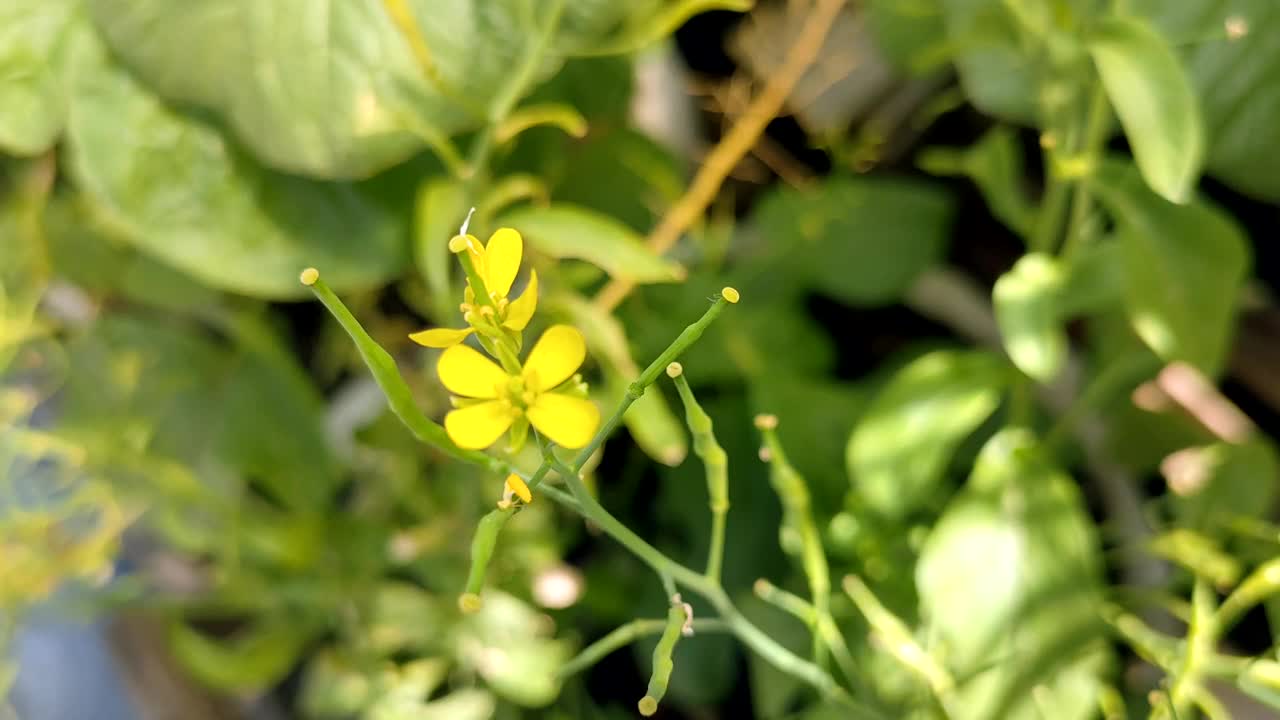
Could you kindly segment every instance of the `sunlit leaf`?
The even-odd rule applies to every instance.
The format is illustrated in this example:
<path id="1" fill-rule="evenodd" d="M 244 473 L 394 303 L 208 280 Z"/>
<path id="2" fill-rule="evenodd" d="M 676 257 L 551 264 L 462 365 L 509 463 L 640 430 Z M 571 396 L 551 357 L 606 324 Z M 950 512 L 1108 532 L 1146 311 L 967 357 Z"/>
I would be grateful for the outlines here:
<path id="1" fill-rule="evenodd" d="M 1239 293 L 1249 264 L 1249 252 L 1245 237 L 1231 217 L 1199 198 L 1185 205 L 1175 205 L 1153 194 L 1131 168 L 1117 162 L 1109 162 L 1100 169 L 1094 183 L 1096 194 L 1115 219 L 1122 250 L 1126 304 L 1133 329 L 1158 355 L 1167 360 L 1185 360 L 1212 376 L 1221 369 L 1232 337 Z"/>
<path id="2" fill-rule="evenodd" d="M 615 277 L 628 279 L 638 283 L 672 282 L 684 278 L 684 271 L 678 264 L 660 257 L 644 245 L 643 239 L 634 231 L 612 218 L 588 209 L 566 204 L 554 204 L 547 207 L 524 207 L 505 213 L 500 219 L 500 224 L 518 229 L 538 251 L 554 258 L 584 260 L 600 267 Z"/>
<path id="3" fill-rule="evenodd" d="M 1034 457 L 1034 439 L 1025 431 L 1013 429 L 995 435 L 981 451 L 967 488 L 954 499 L 925 542 L 915 573 L 926 632 L 961 681 L 955 708 L 961 720 L 997 717 L 1034 719 L 1040 717 L 1039 703 L 1055 708 L 1055 718 L 1092 718 L 1107 654 L 1096 610 L 1100 592 L 1101 570 L 1097 537 L 1076 487 L 1068 476 Z"/>
<path id="4" fill-rule="evenodd" d="M 956 446 L 976 429 L 996 408 L 1009 375 L 1005 364 L 998 358 L 985 352 L 937 351 L 919 358 L 897 372 L 870 402 L 849 438 L 846 461 L 853 488 L 872 510 L 898 518 L 928 502 L 938 487 Z"/>
<path id="5" fill-rule="evenodd" d="M 66 98 L 60 75 L 65 45 L 71 24 L 78 21 L 75 3 L 68 0 L 16 0 L 0 5 L 0 150 L 19 155 L 34 155 L 50 147 L 62 131 L 66 110 Z"/>
<path id="6" fill-rule="evenodd" d="M 368 287 L 384 281 L 401 268 L 409 257 L 401 219 L 354 186 L 320 183 L 274 173 L 259 167 L 211 126 L 181 114 L 152 97 L 125 72 L 108 64 L 99 48 L 88 38 L 76 51 L 73 104 L 68 125 L 70 173 L 123 237 L 140 249 L 220 289 L 261 297 L 284 298 L 301 296 L 307 290 L 296 280 L 301 269 L 316 266 L 334 288 Z"/>
<path id="7" fill-rule="evenodd" d="M 1068 340 L 1062 324 L 1065 318 L 1060 299 L 1064 283 L 1064 274 L 1055 258 L 1039 253 L 1031 253 L 1023 256 L 1013 268 L 998 279 L 993 290 L 994 309 L 1006 350 L 1016 366 L 1029 376 L 1042 382 L 1047 382 L 1056 376 L 1065 362 L 1068 350 Z"/>
<path id="8" fill-rule="evenodd" d="M 1174 203 L 1186 203 L 1198 180 L 1205 149 L 1204 128 L 1199 104 L 1189 78 L 1169 44 L 1148 24 L 1137 18 L 1113 17 L 1099 22 L 1090 35 L 1089 48 L 1109 98 L 1119 117 L 1144 180 L 1157 194 Z"/>

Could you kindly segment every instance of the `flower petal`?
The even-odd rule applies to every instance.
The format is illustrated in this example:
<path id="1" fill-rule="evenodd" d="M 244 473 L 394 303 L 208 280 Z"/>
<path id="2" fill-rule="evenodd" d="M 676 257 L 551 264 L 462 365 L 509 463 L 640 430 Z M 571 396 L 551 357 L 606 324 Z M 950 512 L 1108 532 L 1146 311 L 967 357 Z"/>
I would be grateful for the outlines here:
<path id="1" fill-rule="evenodd" d="M 476 398 L 498 398 L 499 390 L 507 384 L 509 377 L 501 368 L 478 351 L 466 345 L 455 345 L 444 351 L 437 364 L 437 372 L 442 383 L 447 389 L 459 395 Z"/>
<path id="2" fill-rule="evenodd" d="M 409 334 L 409 338 L 416 343 L 427 347 L 438 348 L 447 348 L 458 344 L 475 330 L 469 327 L 464 329 L 442 328 L 433 328 Z"/>
<path id="3" fill-rule="evenodd" d="M 534 428 L 563 448 L 576 449 L 583 447 L 592 439 L 599 425 L 600 417 L 597 407 L 590 401 L 579 397 L 556 393 L 544 393 L 537 396 L 532 406 L 528 408 L 527 415 Z"/>
<path id="4" fill-rule="evenodd" d="M 452 441 L 460 447 L 467 449 L 484 449 L 493 444 L 510 426 L 515 418 L 510 406 L 500 401 L 496 400 L 450 411 L 446 416 L 444 424 L 447 433 Z"/>
<path id="5" fill-rule="evenodd" d="M 575 328 L 562 324 L 553 326 L 544 332 L 532 349 L 524 365 L 523 373 L 527 388 L 535 392 L 541 392 L 555 387 L 573 375 L 584 361 L 586 353 L 585 343 L 582 334 Z"/>
<path id="6" fill-rule="evenodd" d="M 522 257 L 522 239 L 520 234 L 512 228 L 501 228 L 492 235 L 485 249 L 485 273 L 483 277 L 489 292 L 496 298 L 505 297 L 510 290 L 518 272 Z"/>
<path id="7" fill-rule="evenodd" d="M 528 324 L 536 309 L 538 297 L 538 286 L 536 270 L 531 270 L 529 283 L 524 292 L 515 300 L 510 303 L 507 309 L 506 319 L 503 324 L 507 328 L 521 332 Z"/>

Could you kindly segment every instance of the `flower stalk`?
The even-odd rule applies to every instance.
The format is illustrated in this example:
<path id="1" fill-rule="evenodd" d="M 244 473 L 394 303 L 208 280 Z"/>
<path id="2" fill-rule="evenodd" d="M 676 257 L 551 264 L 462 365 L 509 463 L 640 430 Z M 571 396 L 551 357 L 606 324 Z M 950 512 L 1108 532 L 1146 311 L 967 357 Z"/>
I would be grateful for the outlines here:
<path id="1" fill-rule="evenodd" d="M 637 703 L 640 714 L 646 717 L 652 716 L 656 712 L 659 703 L 665 695 L 674 666 L 672 657 L 676 644 L 681 636 L 681 631 L 688 619 L 684 607 L 679 603 L 677 595 L 669 609 L 662 634 L 653 652 L 652 661 L 653 668 L 645 696 Z"/>

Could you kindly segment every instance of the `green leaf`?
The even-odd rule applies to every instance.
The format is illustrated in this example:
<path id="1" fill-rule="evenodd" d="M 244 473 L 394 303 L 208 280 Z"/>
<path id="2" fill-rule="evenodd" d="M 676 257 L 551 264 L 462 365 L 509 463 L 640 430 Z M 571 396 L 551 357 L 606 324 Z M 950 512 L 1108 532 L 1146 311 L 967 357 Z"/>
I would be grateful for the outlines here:
<path id="1" fill-rule="evenodd" d="M 954 62 L 966 95 L 979 110 L 1003 120 L 1031 124 L 1035 117 L 1038 92 L 1036 59 L 1031 44 L 1020 31 L 1009 3 L 1002 0 L 940 0 L 950 45 L 958 51 Z"/>
<path id="2" fill-rule="evenodd" d="M 66 99 L 60 76 L 65 44 L 73 23 L 78 23 L 77 5 L 70 0 L 11 0 L 0 6 L 0 150 L 21 156 L 38 154 L 51 147 L 63 129 L 66 112 Z"/>
<path id="3" fill-rule="evenodd" d="M 385 282 L 404 266 L 408 254 L 402 224 L 388 209 L 381 207 L 359 186 L 320 183 L 275 173 L 259 167 L 209 125 L 180 114 L 146 93 L 128 74 L 108 63 L 99 47 L 88 37 L 75 51 L 72 107 L 68 124 L 70 148 L 67 158 L 73 178 L 122 237 L 147 253 L 198 278 L 216 288 L 267 298 L 296 298 L 307 292 L 297 279 L 302 268 L 315 265 L 336 290 L 369 287 Z"/>
<path id="4" fill-rule="evenodd" d="M 949 197 L 937 185 L 903 180 L 835 177 L 803 190 L 784 188 L 765 197 L 753 213 L 754 231 L 769 240 L 772 246 L 786 249 L 786 255 L 774 272 L 794 268 L 795 274 L 818 290 L 853 305 L 882 305 L 898 300 L 921 271 L 938 262 L 943 256 L 952 209 Z"/>
<path id="5" fill-rule="evenodd" d="M 961 680 L 956 704 L 957 720 L 976 720 L 995 717 L 1032 720 L 1042 717 L 1039 707 L 1053 707 L 1055 719 L 1093 718 L 1100 681 L 1108 655 L 1096 608 L 1101 599 L 1101 562 L 1094 528 L 1072 479 L 1035 457 L 1035 441 L 1026 430 L 1008 429 L 994 436 L 981 451 L 968 487 L 956 497 L 925 540 L 915 574 L 926 631 Z"/>
<path id="6" fill-rule="evenodd" d="M 1233 334 L 1239 294 L 1250 262 L 1247 242 L 1242 231 L 1227 214 L 1199 198 L 1185 205 L 1174 205 L 1153 194 L 1129 167 L 1119 162 L 1105 162 L 1093 180 L 1094 193 L 1115 219 L 1122 250 L 1126 303 L 1131 324 L 1141 339 L 1166 361 L 1183 360 L 1214 376 L 1223 367 Z"/>
<path id="7" fill-rule="evenodd" d="M 484 125 L 491 106 L 531 56 L 535 81 L 551 76 L 567 51 L 600 38 L 618 25 L 657 17 L 664 8 L 649 2 L 568 2 L 550 46 L 539 49 L 539 25 L 546 13 L 518 0 L 409 0 L 409 27 L 400 26 L 379 0 L 282 0 L 228 5 L 220 0 L 194 0 L 178 5 L 162 0 L 88 0 L 89 11 L 113 51 L 154 90 L 167 99 L 212 110 L 262 162 L 278 170 L 325 178 L 361 178 L 403 161 L 423 147 L 422 137 L 442 138 Z"/>
<path id="8" fill-rule="evenodd" d="M 1280 175 L 1274 171 L 1280 161 L 1280 125 L 1271 120 L 1280 112 L 1280 38 L 1275 31 L 1280 21 L 1280 6 L 1270 0 L 1184 0 L 1175 3 L 1164 0 L 1133 0 L 1129 5 L 1131 12 L 1150 18 L 1170 41 L 1180 45 L 1180 54 L 1196 88 L 1202 107 L 1210 145 L 1206 158 L 1209 171 L 1238 190 L 1263 199 L 1280 200 Z M 1242 23 L 1247 32 L 1243 37 L 1221 39 L 1226 22 Z M 1205 41 L 1185 42 L 1191 38 L 1201 38 Z"/>
<path id="9" fill-rule="evenodd" d="M 609 272 L 612 276 L 641 283 L 673 282 L 684 278 L 684 270 L 676 263 L 663 259 L 646 247 L 642 238 L 630 228 L 611 218 L 585 208 L 567 204 L 553 204 L 547 207 L 524 207 L 505 213 L 499 223 L 519 230 L 538 251 L 557 259 L 578 259 L 587 261 Z"/>
<path id="10" fill-rule="evenodd" d="M 993 294 L 995 314 L 1007 352 L 1016 366 L 1029 376 L 1041 382 L 1047 382 L 1056 377 L 1067 357 L 1068 339 L 1062 324 L 1064 316 L 1059 299 L 1064 286 L 1064 274 L 1056 259 L 1041 253 L 1029 253 L 1021 258 L 1010 271 L 1001 276 L 995 284 Z"/>
<path id="11" fill-rule="evenodd" d="M 920 167 L 931 174 L 948 176 L 965 175 L 976 183 L 993 214 L 1008 227 L 1025 239 L 1031 237 L 1035 221 L 1035 209 L 1027 195 L 1024 185 L 1025 166 L 1022 148 L 1013 129 L 1006 126 L 998 126 L 987 132 L 975 145 L 962 149 L 937 147 L 925 149 L 918 161 Z"/>
<path id="12" fill-rule="evenodd" d="M 281 680 L 293 666 L 312 633 L 294 619 L 277 618 L 242 629 L 226 640 L 216 640 L 180 622 L 171 625 L 169 634 L 170 648 L 177 660 L 199 680 L 213 688 L 228 691 L 263 690 Z"/>
<path id="13" fill-rule="evenodd" d="M 904 3 L 899 0 L 871 0 L 866 5 L 866 17 L 875 36 L 878 49 L 898 68 L 909 71 L 920 71 L 931 57 L 937 57 L 946 44 L 946 37 L 940 4 L 937 0 L 926 0 Z"/>
<path id="14" fill-rule="evenodd" d="M 997 357 L 986 352 L 938 351 L 922 356 L 898 371 L 871 401 L 849 439 L 845 459 L 854 489 L 871 509 L 888 516 L 903 517 L 930 501 L 957 446 L 990 416 L 1000 402 L 1001 393 L 1009 378 L 1005 364 Z"/>
<path id="15" fill-rule="evenodd" d="M 1089 48 L 1109 98 L 1123 126 L 1143 178 L 1156 193 L 1174 203 L 1187 203 L 1197 183 L 1205 153 L 1205 136 L 1199 103 L 1189 77 L 1169 45 L 1148 23 L 1136 18 L 1112 17 L 1099 22 L 1090 37 Z"/>

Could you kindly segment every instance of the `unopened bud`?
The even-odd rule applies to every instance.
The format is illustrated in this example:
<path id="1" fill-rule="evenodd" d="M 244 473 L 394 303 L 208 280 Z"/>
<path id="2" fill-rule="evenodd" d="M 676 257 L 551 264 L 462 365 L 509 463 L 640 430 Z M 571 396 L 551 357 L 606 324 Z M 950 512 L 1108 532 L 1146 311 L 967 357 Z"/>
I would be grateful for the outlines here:
<path id="1" fill-rule="evenodd" d="M 666 371 L 667 375 L 672 378 L 679 377 L 683 372 L 683 368 L 680 362 L 672 362 L 667 366 Z"/>
<path id="2" fill-rule="evenodd" d="M 319 280 L 319 273 L 317 269 L 313 267 L 308 267 L 301 272 L 300 277 L 300 282 L 306 286 L 312 286 Z"/>

